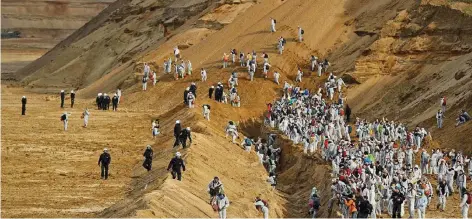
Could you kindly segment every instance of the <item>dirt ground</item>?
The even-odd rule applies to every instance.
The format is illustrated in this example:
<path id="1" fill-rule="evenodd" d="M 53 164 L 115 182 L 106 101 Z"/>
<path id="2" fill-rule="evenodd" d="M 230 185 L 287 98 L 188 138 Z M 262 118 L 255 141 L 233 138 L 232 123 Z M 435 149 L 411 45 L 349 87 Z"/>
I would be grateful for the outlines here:
<path id="1" fill-rule="evenodd" d="M 79 99 L 72 110 L 67 99 L 66 109 L 60 109 L 59 97 L 25 93 L 20 89 L 2 87 L 2 217 L 65 217 L 90 216 L 102 210 L 118 200 L 122 199 L 127 189 L 127 185 L 130 181 L 132 167 L 141 160 L 141 155 L 146 145 L 151 141 L 147 124 L 150 120 L 147 113 L 122 109 L 118 112 L 99 111 L 92 107 L 92 101 Z M 112 158 L 110 169 L 110 179 L 106 181 L 100 179 L 100 169 L 97 165 L 98 158 L 104 147 L 109 148 Z M 80 127 L 84 124 L 80 117 L 85 107 L 89 107 L 91 114 L 88 128 Z M 65 111 L 71 113 L 68 132 L 64 132 L 60 116 Z M 21 116 L 21 95 L 26 95 L 28 99 L 26 116 Z"/>

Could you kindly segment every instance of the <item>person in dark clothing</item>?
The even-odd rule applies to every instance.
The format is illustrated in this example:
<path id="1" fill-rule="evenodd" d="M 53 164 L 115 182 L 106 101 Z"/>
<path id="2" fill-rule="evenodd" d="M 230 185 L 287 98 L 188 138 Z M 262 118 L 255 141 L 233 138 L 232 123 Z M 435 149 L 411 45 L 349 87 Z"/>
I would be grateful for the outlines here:
<path id="1" fill-rule="evenodd" d="M 71 108 L 73 108 L 75 99 L 75 95 L 74 90 L 71 90 L 71 95 L 70 93 L 71 101 Z"/>
<path id="2" fill-rule="evenodd" d="M 345 115 L 346 113 L 346 118 L 347 122 L 350 122 L 351 110 L 351 109 L 348 104 L 346 104 Z"/>
<path id="3" fill-rule="evenodd" d="M 197 87 L 195 83 L 193 82 L 192 81 L 190 88 L 190 93 L 191 91 L 194 95 L 196 99 L 197 97 Z"/>
<path id="4" fill-rule="evenodd" d="M 64 108 L 65 94 L 64 90 L 61 90 L 60 96 L 61 100 L 61 108 Z"/>
<path id="5" fill-rule="evenodd" d="M 116 93 L 112 99 L 113 111 L 117 111 L 117 107 L 119 99 L 117 95 Z"/>
<path id="6" fill-rule="evenodd" d="M 101 178 L 106 180 L 108 177 L 108 175 L 109 165 L 111 161 L 111 157 L 109 153 L 107 148 L 105 148 L 103 153 L 101 154 L 99 158 L 98 163 L 99 167 L 101 164 Z"/>
<path id="7" fill-rule="evenodd" d="M 104 103 L 104 110 L 109 110 L 109 106 L 111 101 L 111 99 L 105 92 Z"/>
<path id="8" fill-rule="evenodd" d="M 187 105 L 188 105 L 187 97 L 190 89 L 188 86 L 184 92 L 184 97 L 183 95 L 184 100 L 184 104 Z"/>
<path id="9" fill-rule="evenodd" d="M 103 94 L 99 93 L 98 94 L 96 98 L 96 104 L 98 108 L 99 111 L 101 108 L 101 104 L 100 99 L 101 101 L 101 95 Z"/>
<path id="10" fill-rule="evenodd" d="M 186 127 L 188 128 L 182 130 L 179 136 L 180 142 L 185 150 L 186 146 L 187 148 L 186 142 L 187 144 L 187 139 L 191 140 L 190 141 L 190 145 L 192 143 L 191 132 L 190 127 Z"/>
<path id="11" fill-rule="evenodd" d="M 182 174 L 181 173 L 181 168 L 184 172 L 186 170 L 184 162 L 181 158 L 181 156 L 180 152 L 177 152 L 175 157 L 171 159 L 167 169 L 168 172 L 171 168 L 172 170 L 171 175 L 172 173 L 172 178 L 174 179 L 177 177 L 178 180 L 181 181 Z"/>
<path id="12" fill-rule="evenodd" d="M 22 115 L 25 115 L 26 109 L 27 98 L 24 96 L 23 96 L 21 101 L 22 103 Z"/>
<path id="13" fill-rule="evenodd" d="M 152 165 L 153 151 L 151 147 L 151 145 L 147 145 L 146 149 L 143 155 L 145 159 L 143 165 L 143 167 L 149 171 L 152 169 Z"/>
<path id="14" fill-rule="evenodd" d="M 102 109 L 103 111 L 105 104 L 104 99 L 104 95 L 100 95 L 99 101 L 100 105 L 100 109 Z"/>
<path id="15" fill-rule="evenodd" d="M 214 86 L 211 86 L 209 89 L 209 98 L 212 99 L 212 96 L 215 89 L 214 90 Z"/>
<path id="16" fill-rule="evenodd" d="M 179 135 L 180 137 L 181 129 L 182 131 L 181 125 L 179 120 L 177 120 L 175 125 L 174 128 L 174 132 L 175 142 L 173 146 L 174 147 L 179 146 L 180 144 Z"/>
<path id="17" fill-rule="evenodd" d="M 358 207 L 358 213 L 357 218 L 368 218 L 368 217 L 372 212 L 373 207 L 372 206 L 369 202 L 367 198 L 368 197 L 363 197 L 359 199 L 361 200 L 360 201 Z"/>
<path id="18" fill-rule="evenodd" d="M 314 193 L 310 199 L 309 206 L 310 204 L 310 208 L 309 212 L 312 217 L 312 218 L 316 218 L 317 212 L 318 212 L 321 205 L 320 199 L 316 193 Z"/>
<path id="19" fill-rule="evenodd" d="M 391 198 L 393 202 L 392 218 L 401 218 L 401 205 L 403 202 L 405 198 L 403 194 L 396 188 L 395 188 L 392 193 Z"/>

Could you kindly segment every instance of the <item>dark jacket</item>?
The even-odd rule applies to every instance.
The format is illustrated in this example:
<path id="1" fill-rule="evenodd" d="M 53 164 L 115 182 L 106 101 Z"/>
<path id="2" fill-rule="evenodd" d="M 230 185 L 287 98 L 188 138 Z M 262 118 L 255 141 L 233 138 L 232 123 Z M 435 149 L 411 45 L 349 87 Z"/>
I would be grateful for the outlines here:
<path id="1" fill-rule="evenodd" d="M 109 153 L 107 153 L 103 152 L 100 156 L 99 160 L 98 161 L 99 166 L 101 162 L 102 165 L 106 165 L 105 166 L 110 164 L 111 160 L 111 157 Z"/>
<path id="2" fill-rule="evenodd" d="M 174 136 L 177 137 L 180 135 L 182 129 L 180 124 L 175 124 L 174 131 Z"/>
<path id="3" fill-rule="evenodd" d="M 22 98 L 22 104 L 25 105 L 26 105 L 27 101 L 27 99 L 26 98 Z"/>
<path id="4" fill-rule="evenodd" d="M 118 97 L 116 96 L 115 95 L 112 99 L 112 103 L 115 105 L 119 104 L 118 103 Z"/>
<path id="5" fill-rule="evenodd" d="M 65 93 L 63 92 L 62 91 L 60 95 L 62 100 L 65 99 Z"/>
<path id="6" fill-rule="evenodd" d="M 71 99 L 74 100 L 75 98 L 75 93 L 71 93 L 70 96 L 71 94 Z"/>
<path id="7" fill-rule="evenodd" d="M 396 192 L 394 191 L 391 196 L 391 198 L 393 202 L 394 205 L 401 205 L 403 202 L 405 198 L 404 195 L 399 192 Z"/>
<path id="8" fill-rule="evenodd" d="M 191 141 L 189 142 L 192 142 L 191 133 L 191 132 L 186 129 L 183 129 L 180 133 L 179 138 L 182 140 L 186 140 L 187 138 Z"/>
<path id="9" fill-rule="evenodd" d="M 153 150 L 151 149 L 146 149 L 143 155 L 146 159 L 148 159 L 152 160 L 153 156 Z"/>
<path id="10" fill-rule="evenodd" d="M 167 170 L 170 170 L 172 168 L 173 171 L 180 171 L 181 167 L 184 172 L 185 170 L 185 166 L 184 162 L 181 158 L 177 157 L 173 157 L 175 158 L 172 158 L 168 166 Z"/>

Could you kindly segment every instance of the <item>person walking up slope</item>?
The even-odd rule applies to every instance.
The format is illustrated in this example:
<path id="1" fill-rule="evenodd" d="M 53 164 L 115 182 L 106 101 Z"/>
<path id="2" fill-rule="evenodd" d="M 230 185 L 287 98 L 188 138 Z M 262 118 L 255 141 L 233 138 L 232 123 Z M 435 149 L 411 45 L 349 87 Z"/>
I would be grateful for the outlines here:
<path id="1" fill-rule="evenodd" d="M 463 190 L 462 200 L 459 206 L 461 207 L 461 210 L 462 218 L 467 219 L 468 217 L 468 212 L 470 204 L 472 204 L 472 195 L 468 193 L 464 188 Z"/>
<path id="2" fill-rule="evenodd" d="M 151 147 L 151 145 L 147 145 L 145 152 L 144 151 L 143 155 L 145 159 L 143 163 L 143 167 L 148 171 L 150 171 L 152 169 L 152 165 L 153 151 Z"/>
<path id="3" fill-rule="evenodd" d="M 229 199 L 223 193 L 219 193 L 216 198 L 216 203 L 218 207 L 218 209 L 219 219 L 226 219 L 226 211 L 230 204 Z"/>
<path id="4" fill-rule="evenodd" d="M 184 172 L 186 169 L 185 164 L 182 158 L 181 159 L 181 154 L 180 152 L 176 152 L 175 157 L 171 159 L 171 160 L 168 166 L 167 171 L 171 170 L 172 168 L 171 175 L 172 173 L 172 178 L 175 179 L 177 178 L 177 180 L 181 181 L 182 174 L 181 172 L 181 168 Z"/>
<path id="5" fill-rule="evenodd" d="M 109 169 L 109 165 L 111 162 L 111 157 L 109 153 L 107 148 L 104 148 L 103 152 L 100 156 L 98 161 L 98 165 L 101 166 L 101 178 L 107 180 L 108 178 Z"/>

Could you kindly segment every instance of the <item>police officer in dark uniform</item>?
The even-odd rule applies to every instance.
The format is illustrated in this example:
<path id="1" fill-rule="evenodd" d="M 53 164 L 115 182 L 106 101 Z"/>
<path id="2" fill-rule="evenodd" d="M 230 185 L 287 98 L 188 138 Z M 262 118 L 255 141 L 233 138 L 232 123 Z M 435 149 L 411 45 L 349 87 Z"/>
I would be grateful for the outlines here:
<path id="1" fill-rule="evenodd" d="M 105 110 L 109 110 L 109 106 L 111 101 L 111 98 L 107 95 L 106 94 L 104 98 L 105 104 L 104 110 L 105 108 Z"/>
<path id="2" fill-rule="evenodd" d="M 100 156 L 98 162 L 99 167 L 101 164 L 101 178 L 106 180 L 108 177 L 108 175 L 109 165 L 111 161 L 111 157 L 109 153 L 107 148 L 105 148 L 103 152 Z"/>
<path id="3" fill-rule="evenodd" d="M 172 173 L 172 178 L 174 179 L 177 177 L 178 180 L 181 181 L 181 176 L 182 176 L 181 172 L 181 168 L 184 172 L 186 170 L 184 162 L 181 158 L 181 156 L 180 152 L 177 152 L 175 157 L 171 159 L 167 169 L 168 172 L 171 168 L 172 170 L 171 175 Z"/>
<path id="4" fill-rule="evenodd" d="M 181 125 L 179 120 L 177 120 L 175 125 L 174 128 L 174 133 L 175 141 L 173 147 L 175 147 L 179 145 L 180 145 L 179 137 L 181 132 Z"/>
<path id="5" fill-rule="evenodd" d="M 112 99 L 113 111 L 117 111 L 117 107 L 119 99 L 118 98 L 117 94 L 116 93 Z"/>
<path id="6" fill-rule="evenodd" d="M 150 171 L 152 167 L 153 149 L 152 151 L 151 145 L 147 145 L 146 149 L 143 155 L 145 159 L 143 165 L 144 168 L 148 170 L 146 171 Z"/>
<path id="7" fill-rule="evenodd" d="M 104 110 L 102 109 L 104 109 L 104 104 L 105 106 L 104 101 L 104 95 L 100 95 L 99 99 L 100 109 Z"/>
<path id="8" fill-rule="evenodd" d="M 209 98 L 212 99 L 212 96 L 215 89 L 214 86 L 211 86 L 209 89 Z"/>
<path id="9" fill-rule="evenodd" d="M 186 127 L 188 128 L 182 130 L 179 137 L 180 138 L 180 142 L 185 150 L 186 146 L 187 148 L 186 142 L 187 144 L 187 139 L 191 140 L 190 141 L 190 145 L 192 143 L 191 132 L 190 127 Z"/>
<path id="10" fill-rule="evenodd" d="M 99 111 L 101 108 L 100 98 L 102 94 L 100 93 L 99 93 L 96 98 L 96 104 L 98 108 Z"/>
<path id="11" fill-rule="evenodd" d="M 73 108 L 75 99 L 75 95 L 74 90 L 72 90 L 70 95 L 71 99 L 71 108 Z"/>
<path id="12" fill-rule="evenodd" d="M 26 110 L 26 106 L 27 100 L 26 96 L 23 96 L 21 101 L 22 103 L 22 115 L 25 115 Z"/>
<path id="13" fill-rule="evenodd" d="M 60 96 L 61 100 L 61 108 L 64 108 L 65 94 L 64 90 L 61 90 Z"/>

